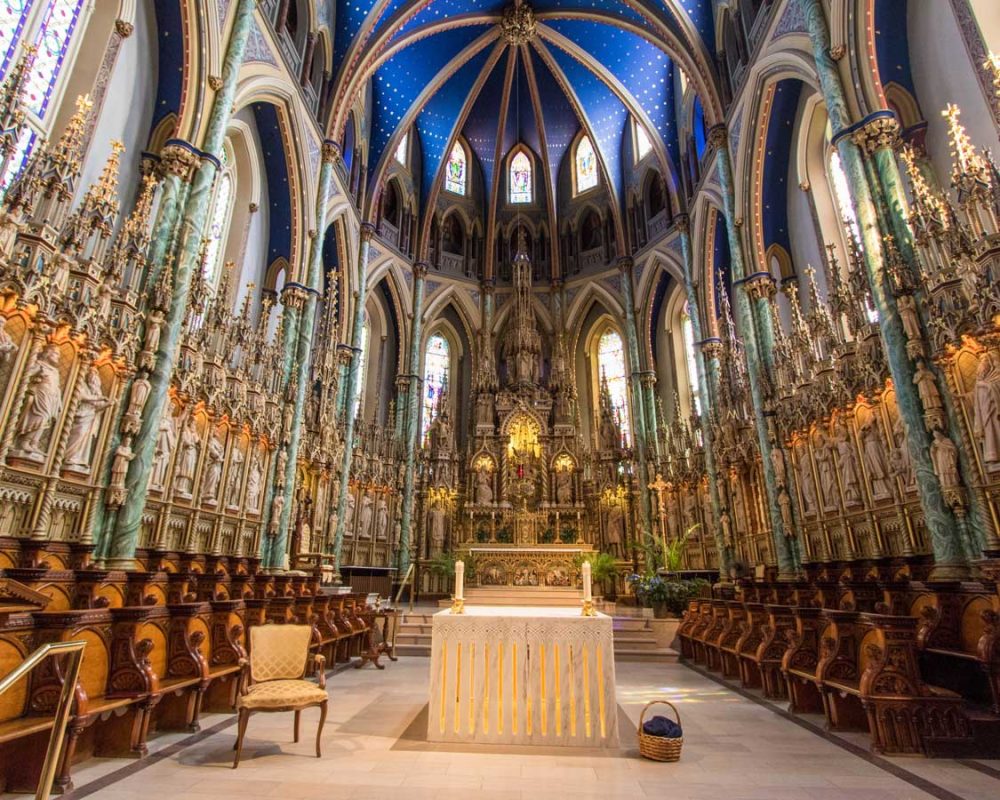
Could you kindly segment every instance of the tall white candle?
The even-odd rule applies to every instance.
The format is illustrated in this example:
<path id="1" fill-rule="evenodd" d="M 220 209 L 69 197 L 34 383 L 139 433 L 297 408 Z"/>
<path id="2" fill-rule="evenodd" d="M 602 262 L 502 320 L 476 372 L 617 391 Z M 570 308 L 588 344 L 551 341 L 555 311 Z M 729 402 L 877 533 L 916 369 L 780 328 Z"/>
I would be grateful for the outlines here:
<path id="1" fill-rule="evenodd" d="M 461 559 L 455 562 L 455 600 L 464 600 L 464 563 Z"/>
<path id="2" fill-rule="evenodd" d="M 590 561 L 585 561 L 582 566 L 582 570 L 584 601 L 592 601 L 592 588 L 591 565 Z"/>

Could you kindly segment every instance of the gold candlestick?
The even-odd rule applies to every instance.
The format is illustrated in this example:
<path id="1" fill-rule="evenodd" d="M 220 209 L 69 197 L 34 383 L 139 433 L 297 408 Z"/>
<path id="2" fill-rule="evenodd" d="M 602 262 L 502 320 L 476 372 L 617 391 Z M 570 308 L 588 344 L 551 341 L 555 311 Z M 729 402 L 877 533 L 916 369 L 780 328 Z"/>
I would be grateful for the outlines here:
<path id="1" fill-rule="evenodd" d="M 586 599 L 582 601 L 582 611 L 581 616 L 590 617 L 598 616 L 592 599 Z"/>
<path id="2" fill-rule="evenodd" d="M 453 602 L 451 608 L 451 613 L 456 615 L 460 614 L 464 614 L 464 599 L 457 598 L 453 597 Z"/>

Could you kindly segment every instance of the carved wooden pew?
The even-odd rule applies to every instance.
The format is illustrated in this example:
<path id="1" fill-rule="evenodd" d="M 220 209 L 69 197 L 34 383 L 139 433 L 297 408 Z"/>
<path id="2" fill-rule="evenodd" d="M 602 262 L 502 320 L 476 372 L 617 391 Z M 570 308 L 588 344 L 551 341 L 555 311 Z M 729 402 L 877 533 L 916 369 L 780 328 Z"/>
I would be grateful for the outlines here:
<path id="1" fill-rule="evenodd" d="M 767 621 L 763 628 L 761 640 L 753 656 L 747 656 L 760 676 L 764 695 L 770 698 L 784 698 L 787 694 L 787 685 L 782 672 L 782 662 L 789 645 L 789 637 L 794 630 L 795 623 L 791 607 L 777 604 L 766 604 Z"/>
<path id="2" fill-rule="evenodd" d="M 782 658 L 781 671 L 786 683 L 790 704 L 790 710 L 794 712 L 821 712 L 823 708 L 822 697 L 817 678 L 817 670 L 820 664 L 822 640 L 829 623 L 823 610 L 815 608 L 792 608 L 791 612 L 794 622 L 794 628 L 788 637 L 789 644 Z"/>
<path id="3" fill-rule="evenodd" d="M 693 628 L 697 623 L 699 618 L 700 600 L 694 599 L 689 601 L 687 610 L 683 614 L 681 623 L 678 628 L 678 637 L 680 642 L 681 654 L 685 659 L 693 659 L 694 655 L 693 644 L 691 636 Z"/>
<path id="4" fill-rule="evenodd" d="M 727 601 L 728 618 L 725 627 L 718 640 L 718 653 L 722 672 L 725 677 L 738 677 L 740 673 L 739 664 L 738 645 L 746 631 L 748 616 L 745 606 L 740 601 Z"/>
<path id="5" fill-rule="evenodd" d="M 728 601 L 720 600 L 711 600 L 711 621 L 701 637 L 700 642 L 704 652 L 704 663 L 709 670 L 716 671 L 721 669 L 721 663 L 720 640 L 726 630 L 729 619 Z"/>
<path id="6" fill-rule="evenodd" d="M 917 589 L 911 607 L 911 615 L 918 618 L 917 640 L 922 670 L 930 681 L 958 692 L 974 703 L 990 707 L 994 714 L 1000 714 L 1000 596 L 984 588 L 959 584 L 936 585 Z"/>
<path id="7" fill-rule="evenodd" d="M 744 603 L 745 619 L 743 626 L 743 632 L 734 646 L 734 656 L 736 660 L 737 673 L 743 686 L 749 688 L 762 688 L 762 677 L 756 659 L 756 655 L 764 635 L 764 629 L 767 624 L 768 616 L 765 606 L 757 601 Z"/>
<path id="8" fill-rule="evenodd" d="M 698 616 L 691 630 L 690 636 L 692 649 L 692 657 L 695 662 L 703 664 L 707 662 L 707 656 L 704 645 L 704 638 L 713 621 L 711 600 L 700 600 L 698 607 Z"/>
<path id="9" fill-rule="evenodd" d="M 203 652 L 208 665 L 209 684 L 202 699 L 202 709 L 213 712 L 229 712 L 234 709 L 239 686 L 240 662 L 247 657 L 244 646 L 246 625 L 244 620 L 245 604 L 243 600 L 210 600 L 211 612 L 210 633 Z"/>

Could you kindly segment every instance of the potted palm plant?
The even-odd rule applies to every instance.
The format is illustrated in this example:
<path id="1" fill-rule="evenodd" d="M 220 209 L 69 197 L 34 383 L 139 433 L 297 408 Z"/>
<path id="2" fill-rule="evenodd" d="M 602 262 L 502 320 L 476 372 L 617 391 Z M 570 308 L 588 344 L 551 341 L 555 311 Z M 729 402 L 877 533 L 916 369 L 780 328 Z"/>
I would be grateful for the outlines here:
<path id="1" fill-rule="evenodd" d="M 591 564 L 591 573 L 594 584 L 599 587 L 604 598 L 605 610 L 613 612 L 613 608 L 609 609 L 606 607 L 615 601 L 616 595 L 613 579 L 617 571 L 617 561 L 612 555 L 602 552 L 593 552 L 591 553 L 580 553 L 575 560 L 575 565 L 579 571 L 585 561 Z"/>

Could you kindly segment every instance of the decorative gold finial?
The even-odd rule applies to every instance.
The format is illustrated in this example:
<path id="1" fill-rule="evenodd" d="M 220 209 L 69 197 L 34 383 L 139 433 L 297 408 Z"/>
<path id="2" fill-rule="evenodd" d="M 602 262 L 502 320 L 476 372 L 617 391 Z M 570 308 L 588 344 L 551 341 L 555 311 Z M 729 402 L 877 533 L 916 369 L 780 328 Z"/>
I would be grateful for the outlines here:
<path id="1" fill-rule="evenodd" d="M 1000 55 L 990 52 L 984 66 L 992 75 L 994 90 L 994 102 L 999 110 L 1000 108 Z"/>
<path id="2" fill-rule="evenodd" d="M 952 178 L 954 186 L 961 188 L 977 183 L 988 185 L 990 181 L 990 171 L 987 162 L 976 150 L 959 119 L 962 110 L 955 104 L 949 104 L 942 113 L 948 123 L 948 132 L 953 162 Z"/>
<path id="3" fill-rule="evenodd" d="M 536 35 L 536 23 L 532 9 L 524 3 L 509 6 L 505 9 L 499 26 L 503 36 L 510 45 L 519 45 L 527 43 Z"/>

